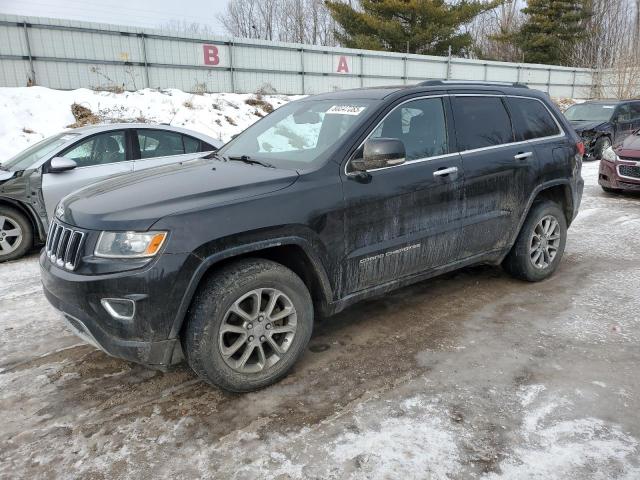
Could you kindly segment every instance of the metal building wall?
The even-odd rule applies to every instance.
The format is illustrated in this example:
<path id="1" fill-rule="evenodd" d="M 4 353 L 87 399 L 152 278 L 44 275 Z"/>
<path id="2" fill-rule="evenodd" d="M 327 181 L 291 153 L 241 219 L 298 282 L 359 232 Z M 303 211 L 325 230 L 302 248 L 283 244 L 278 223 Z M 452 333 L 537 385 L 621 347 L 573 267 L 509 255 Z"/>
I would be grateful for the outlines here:
<path id="1" fill-rule="evenodd" d="M 312 94 L 340 89 L 391 84 L 408 84 L 429 79 L 480 80 L 519 82 L 547 92 L 556 97 L 589 98 L 596 75 L 590 70 L 553 66 L 496 62 L 314 46 L 244 39 L 231 39 L 219 36 L 204 39 L 192 34 L 177 34 L 147 29 L 54 19 L 0 15 L 0 86 L 10 87 L 25 86 L 30 79 L 39 85 L 60 89 L 122 87 L 128 90 L 144 88 L 176 88 L 187 91 L 228 92 L 250 93 L 262 89 L 289 94 Z"/>

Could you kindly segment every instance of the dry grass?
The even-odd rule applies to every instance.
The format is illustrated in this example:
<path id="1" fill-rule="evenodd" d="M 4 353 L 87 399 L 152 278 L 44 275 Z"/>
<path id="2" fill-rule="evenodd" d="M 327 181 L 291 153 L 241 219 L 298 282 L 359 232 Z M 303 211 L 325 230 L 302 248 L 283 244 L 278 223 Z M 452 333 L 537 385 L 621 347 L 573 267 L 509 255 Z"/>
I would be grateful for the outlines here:
<path id="1" fill-rule="evenodd" d="M 125 92 L 125 89 L 123 85 L 106 85 L 104 86 L 96 86 L 92 87 L 92 90 L 100 92 L 100 91 L 112 93 L 120 94 Z"/>
<path id="2" fill-rule="evenodd" d="M 99 117 L 93 113 L 90 109 L 77 103 L 73 103 L 71 106 L 71 111 L 76 121 L 72 124 L 68 125 L 67 128 L 76 128 L 88 125 L 98 124 L 100 121 Z"/>
<path id="3" fill-rule="evenodd" d="M 28 134 L 32 134 L 36 133 L 35 131 L 26 127 L 25 126 L 22 130 L 22 132 Z"/>
<path id="4" fill-rule="evenodd" d="M 225 116 L 225 121 L 226 119 L 227 123 L 233 126 L 237 126 L 237 124 L 234 119 L 228 116 Z"/>
<path id="5" fill-rule="evenodd" d="M 568 98 L 553 98 L 554 103 L 558 106 L 559 109 L 563 112 L 576 103 L 574 99 Z"/>
<path id="6" fill-rule="evenodd" d="M 266 101 L 260 96 L 256 95 L 257 96 L 249 98 L 244 102 L 248 105 L 253 106 L 262 110 L 267 114 L 273 112 L 274 108 L 270 103 Z"/>

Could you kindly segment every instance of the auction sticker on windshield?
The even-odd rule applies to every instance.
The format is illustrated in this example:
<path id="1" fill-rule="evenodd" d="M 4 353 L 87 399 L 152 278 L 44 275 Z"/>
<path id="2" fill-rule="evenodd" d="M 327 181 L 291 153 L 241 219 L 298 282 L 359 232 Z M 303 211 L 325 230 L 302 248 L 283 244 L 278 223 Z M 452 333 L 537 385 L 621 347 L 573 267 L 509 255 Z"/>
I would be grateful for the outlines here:
<path id="1" fill-rule="evenodd" d="M 326 111 L 326 114 L 331 114 L 354 115 L 358 115 L 367 108 L 363 106 L 347 105 L 335 105 Z"/>

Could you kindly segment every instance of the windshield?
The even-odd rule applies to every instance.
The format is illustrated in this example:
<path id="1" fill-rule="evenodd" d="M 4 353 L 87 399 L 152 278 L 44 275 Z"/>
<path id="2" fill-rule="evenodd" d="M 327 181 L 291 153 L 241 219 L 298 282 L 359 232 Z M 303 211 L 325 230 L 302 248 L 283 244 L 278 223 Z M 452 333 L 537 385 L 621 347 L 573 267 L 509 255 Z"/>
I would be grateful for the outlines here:
<path id="1" fill-rule="evenodd" d="M 286 104 L 246 130 L 232 141 L 219 150 L 219 154 L 227 158 L 232 157 L 248 156 L 254 160 L 261 161 L 281 168 L 302 169 L 325 161 L 323 154 L 339 140 L 349 132 L 365 117 L 365 113 L 373 103 L 367 100 L 304 100 Z"/>
<path id="2" fill-rule="evenodd" d="M 68 142 L 80 134 L 64 132 L 45 139 L 33 145 L 1 164 L 5 168 L 11 171 L 18 171 L 30 168 L 33 164 L 64 144 Z"/>
<path id="3" fill-rule="evenodd" d="M 605 122 L 610 120 L 615 109 L 615 105 L 599 104 L 583 104 L 575 105 L 566 110 L 565 115 L 568 120 L 573 121 L 592 121 Z"/>

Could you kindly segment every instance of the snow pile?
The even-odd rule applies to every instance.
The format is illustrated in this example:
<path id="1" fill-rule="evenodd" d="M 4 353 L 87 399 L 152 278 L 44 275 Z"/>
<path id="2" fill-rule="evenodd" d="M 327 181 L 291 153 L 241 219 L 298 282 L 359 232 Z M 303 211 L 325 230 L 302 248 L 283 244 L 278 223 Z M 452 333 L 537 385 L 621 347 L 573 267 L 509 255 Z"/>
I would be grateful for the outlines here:
<path id="1" fill-rule="evenodd" d="M 76 121 L 70 107 L 75 103 L 88 108 L 105 123 L 120 122 L 135 122 L 168 123 L 197 131 L 226 142 L 266 114 L 271 107 L 276 108 L 298 97 L 279 95 L 261 95 L 259 99 L 254 94 L 191 94 L 175 89 L 160 90 L 146 89 L 134 92 L 116 93 L 83 89 L 68 91 L 54 90 L 42 87 L 18 88 L 0 88 L 0 160 L 7 159 L 30 145 L 65 129 Z"/>

